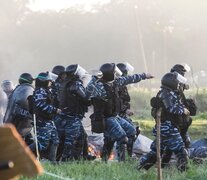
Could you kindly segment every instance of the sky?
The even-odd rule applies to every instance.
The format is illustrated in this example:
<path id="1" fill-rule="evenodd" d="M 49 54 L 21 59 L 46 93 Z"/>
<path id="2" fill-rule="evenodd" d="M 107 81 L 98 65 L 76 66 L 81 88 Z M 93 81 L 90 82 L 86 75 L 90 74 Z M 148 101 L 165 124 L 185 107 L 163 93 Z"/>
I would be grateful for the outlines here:
<path id="1" fill-rule="evenodd" d="M 43 12 L 48 10 L 52 10 L 58 12 L 64 9 L 72 7 L 79 7 L 87 12 L 92 12 L 94 11 L 93 6 L 96 5 L 103 5 L 109 3 L 110 3 L 111 0 L 30 0 L 29 4 L 28 5 L 29 8 L 34 11 L 41 11 Z"/>
<path id="2" fill-rule="evenodd" d="M 198 74 L 201 70 L 207 78 L 207 53 L 206 49 L 207 35 L 207 0 L 201 0 L 197 1 L 193 0 L 99 0 L 30 0 L 26 1 L 22 0 L 0 0 L 0 7 L 0 81 L 9 78 L 16 81 L 17 76 L 23 72 L 30 72 L 35 76 L 42 71 L 48 71 L 55 65 L 60 64 L 66 66 L 70 64 L 78 63 L 89 72 L 98 69 L 101 64 L 108 62 L 118 63 L 127 61 L 134 66 L 136 72 L 140 73 L 145 72 L 150 72 L 156 76 L 158 84 L 160 83 L 159 79 L 176 63 L 187 63 L 192 69 L 191 74 L 195 74 L 199 81 Z"/>

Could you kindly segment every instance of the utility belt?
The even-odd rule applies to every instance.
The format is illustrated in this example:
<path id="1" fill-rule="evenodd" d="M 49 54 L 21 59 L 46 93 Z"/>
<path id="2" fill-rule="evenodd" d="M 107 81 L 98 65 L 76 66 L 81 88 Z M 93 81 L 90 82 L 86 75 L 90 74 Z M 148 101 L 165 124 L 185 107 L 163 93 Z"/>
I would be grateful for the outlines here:
<path id="1" fill-rule="evenodd" d="M 111 114 L 104 115 L 105 118 L 113 117 L 117 117 L 119 115 L 117 114 L 119 113 L 115 112 Z"/>
<path id="2" fill-rule="evenodd" d="M 60 115 L 65 116 L 66 116 L 70 118 L 72 118 L 76 117 L 80 119 L 83 119 L 84 115 L 80 114 L 73 113 L 69 112 L 65 112 Z"/>

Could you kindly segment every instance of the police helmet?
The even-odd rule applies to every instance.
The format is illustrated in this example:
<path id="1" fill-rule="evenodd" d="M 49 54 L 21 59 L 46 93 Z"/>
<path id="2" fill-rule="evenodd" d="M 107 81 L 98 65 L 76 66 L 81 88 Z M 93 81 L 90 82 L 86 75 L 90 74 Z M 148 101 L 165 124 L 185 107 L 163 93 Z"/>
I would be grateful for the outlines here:
<path id="1" fill-rule="evenodd" d="M 106 63 L 102 65 L 99 70 L 101 71 L 103 75 L 102 78 L 103 80 L 108 81 L 113 81 L 115 78 L 114 71 L 115 73 L 115 64 L 113 63 Z"/>
<path id="2" fill-rule="evenodd" d="M 60 74 L 65 72 L 65 67 L 61 65 L 57 65 L 53 67 L 52 72 L 53 73 L 57 75 L 61 75 Z"/>
<path id="3" fill-rule="evenodd" d="M 102 65 L 99 70 L 101 71 L 103 75 L 102 78 L 104 80 L 108 82 L 112 81 L 121 76 L 122 74 L 121 70 L 113 63 L 106 63 Z"/>
<path id="4" fill-rule="evenodd" d="M 118 63 L 117 66 L 121 71 L 123 74 L 123 75 L 127 75 L 128 73 L 128 71 L 126 65 L 123 63 Z"/>
<path id="5" fill-rule="evenodd" d="M 66 73 L 69 75 L 75 75 L 76 69 L 77 71 L 78 64 L 73 64 L 66 67 Z"/>
<path id="6" fill-rule="evenodd" d="M 167 88 L 171 90 L 177 90 L 179 89 L 179 85 L 181 84 L 185 84 L 187 81 L 187 79 L 178 73 L 176 72 L 169 72 L 171 73 L 167 73 L 162 77 L 161 82 L 162 87 L 161 85 L 161 87 Z"/>
<path id="7" fill-rule="evenodd" d="M 36 76 L 35 85 L 37 87 L 48 87 L 49 81 L 51 81 L 50 76 L 49 78 L 48 73 L 44 72 L 40 72 L 42 73 L 39 73 L 37 77 Z"/>
<path id="8" fill-rule="evenodd" d="M 28 73 L 24 73 L 20 75 L 19 80 L 19 84 L 27 83 L 32 84 L 34 79 L 31 74 Z"/>
<path id="9" fill-rule="evenodd" d="M 80 79 L 83 79 L 88 73 L 84 68 L 77 64 L 71 64 L 73 65 L 69 65 L 66 69 L 66 73 L 70 76 L 76 76 Z"/>
<path id="10" fill-rule="evenodd" d="M 190 67 L 186 64 L 181 65 L 183 64 L 176 64 L 171 68 L 170 72 L 176 72 L 182 75 L 183 77 L 185 74 L 185 73 L 190 71 Z"/>

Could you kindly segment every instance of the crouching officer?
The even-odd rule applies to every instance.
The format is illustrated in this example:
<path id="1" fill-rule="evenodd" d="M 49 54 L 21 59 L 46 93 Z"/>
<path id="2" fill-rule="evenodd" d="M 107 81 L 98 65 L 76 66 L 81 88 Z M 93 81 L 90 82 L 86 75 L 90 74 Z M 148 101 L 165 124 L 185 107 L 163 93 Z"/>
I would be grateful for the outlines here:
<path id="1" fill-rule="evenodd" d="M 187 152 L 184 146 L 183 140 L 177 127 L 176 126 L 177 119 L 182 115 L 189 115 L 190 113 L 181 101 L 180 102 L 178 91 L 180 85 L 186 82 L 186 79 L 177 73 L 168 73 L 163 76 L 161 83 L 161 89 L 158 93 L 156 97 L 156 103 L 153 103 L 155 108 L 159 109 L 159 107 L 162 107 L 161 116 L 161 125 L 160 129 L 161 133 L 161 155 L 164 151 L 175 153 L 178 159 L 177 164 L 177 168 L 181 171 L 186 170 L 187 166 Z M 140 160 L 139 169 L 143 168 L 148 170 L 156 161 L 156 139 L 151 145 L 151 151 L 146 155 L 142 156 Z M 156 124 L 153 130 L 154 135 L 156 136 L 156 130 Z"/>
<path id="2" fill-rule="evenodd" d="M 60 114 L 61 110 L 52 105 L 52 97 L 51 93 L 49 89 L 51 85 L 51 80 L 48 75 L 47 73 L 41 72 L 37 77 L 35 81 L 35 88 L 33 96 L 33 110 L 36 116 L 37 133 L 38 147 L 40 153 L 42 153 L 47 150 L 48 150 L 49 147 L 49 155 L 48 159 L 51 161 L 56 161 L 56 157 L 57 149 L 59 142 L 58 134 L 54 123 L 52 120 L 52 116 L 56 114 Z M 36 151 L 35 143 L 34 143 L 30 145 L 31 150 L 34 152 Z"/>
<path id="3" fill-rule="evenodd" d="M 118 116 L 117 104 L 116 103 L 119 97 L 118 91 L 118 87 L 133 83 L 136 83 L 142 80 L 152 78 L 153 76 L 149 74 L 136 74 L 131 76 L 123 77 L 125 76 L 119 77 L 122 73 L 119 70 L 114 63 L 106 63 L 99 68 L 102 73 L 102 77 L 96 81 L 94 77 L 92 80 L 92 84 L 90 81 L 87 88 L 91 91 L 91 97 L 94 109 L 94 113 L 91 117 L 92 121 L 92 131 L 99 133 L 104 132 L 104 144 L 102 152 L 102 159 L 107 161 L 109 157 L 111 148 L 111 141 L 109 145 L 107 140 L 108 140 L 117 142 L 117 146 L 118 160 L 121 161 L 125 161 L 125 146 L 128 142 L 128 138 L 136 136 L 136 131 L 135 127 L 131 125 L 128 121 Z M 101 122 L 103 127 L 101 128 Z"/>

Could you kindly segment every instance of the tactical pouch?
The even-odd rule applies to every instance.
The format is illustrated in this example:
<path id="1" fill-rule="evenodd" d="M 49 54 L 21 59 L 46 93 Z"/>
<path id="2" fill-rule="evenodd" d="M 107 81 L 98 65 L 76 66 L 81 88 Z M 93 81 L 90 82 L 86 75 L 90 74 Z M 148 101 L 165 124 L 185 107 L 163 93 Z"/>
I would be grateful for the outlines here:
<path id="1" fill-rule="evenodd" d="M 151 112 L 152 117 L 155 118 L 156 118 L 157 111 L 161 106 L 162 104 L 159 98 L 157 97 L 152 97 L 150 101 L 150 103 L 152 107 Z"/>
<path id="2" fill-rule="evenodd" d="M 190 112 L 190 116 L 195 116 L 197 111 L 197 107 L 193 99 L 186 99 L 186 103 L 184 104 L 188 107 L 187 108 Z"/>
<path id="3" fill-rule="evenodd" d="M 91 122 L 91 131 L 95 133 L 103 133 L 105 129 L 105 120 L 101 115 L 93 114 L 90 116 Z"/>

